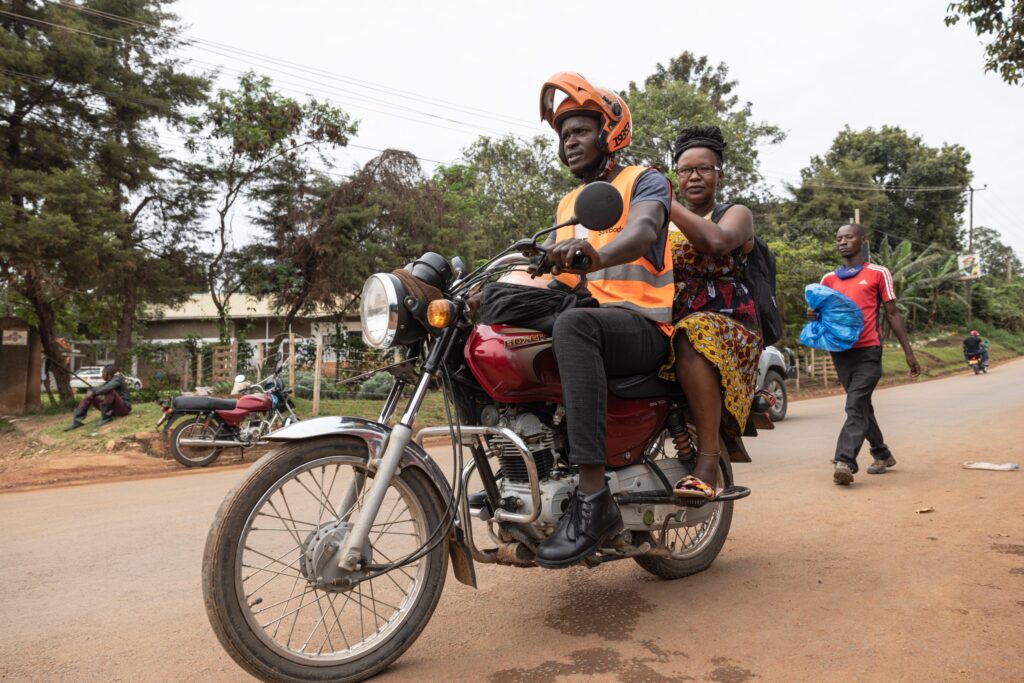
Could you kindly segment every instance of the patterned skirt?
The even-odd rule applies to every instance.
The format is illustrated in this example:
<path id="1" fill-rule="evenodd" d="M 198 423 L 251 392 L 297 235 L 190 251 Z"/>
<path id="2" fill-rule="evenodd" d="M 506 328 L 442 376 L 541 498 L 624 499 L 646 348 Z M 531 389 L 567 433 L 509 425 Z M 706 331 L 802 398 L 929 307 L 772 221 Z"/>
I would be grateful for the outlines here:
<path id="1" fill-rule="evenodd" d="M 756 385 L 758 366 L 761 350 L 761 341 L 759 335 L 739 322 L 725 315 L 706 311 L 689 314 L 674 324 L 673 336 L 684 332 L 693 348 L 715 366 L 720 374 L 725 408 L 735 421 L 735 426 L 740 433 L 745 429 Z M 674 344 L 668 360 L 659 373 L 662 378 L 676 382 Z"/>

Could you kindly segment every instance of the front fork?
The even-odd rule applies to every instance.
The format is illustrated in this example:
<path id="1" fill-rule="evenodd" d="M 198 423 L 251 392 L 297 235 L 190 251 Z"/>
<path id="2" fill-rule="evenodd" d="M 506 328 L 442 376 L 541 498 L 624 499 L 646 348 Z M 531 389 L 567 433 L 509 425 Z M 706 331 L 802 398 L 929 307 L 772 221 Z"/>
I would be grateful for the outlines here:
<path id="1" fill-rule="evenodd" d="M 403 454 L 412 439 L 412 428 L 419 409 L 432 381 L 456 334 L 457 328 L 453 325 L 445 330 L 428 354 L 423 366 L 423 371 L 400 422 L 390 431 L 382 456 L 368 463 L 370 470 L 374 471 L 373 484 L 366 496 L 362 509 L 352 528 L 346 537 L 342 548 L 340 566 L 346 571 L 356 571 L 360 565 L 362 548 L 366 547 L 370 529 L 379 511 L 392 479 L 397 470 Z M 355 490 L 357 483 L 361 489 L 362 482 L 357 479 L 351 486 L 337 512 L 337 516 L 341 519 L 350 514 L 360 491 Z M 400 390 L 399 380 L 388 399 L 385 410 L 393 409 L 398 400 L 395 389 Z"/>

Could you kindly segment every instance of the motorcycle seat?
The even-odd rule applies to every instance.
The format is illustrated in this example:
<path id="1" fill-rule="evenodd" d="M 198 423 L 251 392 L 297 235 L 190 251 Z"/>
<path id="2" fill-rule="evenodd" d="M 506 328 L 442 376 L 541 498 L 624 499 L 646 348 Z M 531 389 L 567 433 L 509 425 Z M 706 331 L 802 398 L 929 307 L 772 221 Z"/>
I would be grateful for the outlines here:
<path id="1" fill-rule="evenodd" d="M 181 411 L 202 411 L 225 410 L 232 410 L 236 408 L 237 401 L 233 399 L 226 399 L 203 396 L 181 396 L 173 398 L 171 406 L 172 410 Z"/>
<path id="2" fill-rule="evenodd" d="M 656 372 L 644 374 L 619 377 L 608 377 L 609 392 L 619 398 L 630 399 L 660 398 L 664 397 L 683 398 L 683 393 L 678 383 L 665 380 L 660 378 Z"/>

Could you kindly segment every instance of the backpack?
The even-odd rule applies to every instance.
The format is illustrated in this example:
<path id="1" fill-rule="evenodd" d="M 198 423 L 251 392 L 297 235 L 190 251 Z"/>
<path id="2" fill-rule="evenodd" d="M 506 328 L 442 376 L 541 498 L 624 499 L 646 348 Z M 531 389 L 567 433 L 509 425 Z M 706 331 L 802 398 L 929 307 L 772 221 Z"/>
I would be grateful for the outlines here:
<path id="1" fill-rule="evenodd" d="M 776 259 L 767 244 L 759 237 L 755 235 L 753 248 L 749 254 L 743 255 L 742 248 L 738 250 L 743 267 L 744 277 L 754 301 L 761 330 L 762 341 L 765 347 L 776 343 L 782 338 L 784 331 L 784 321 L 777 305 L 776 294 Z M 711 221 L 717 224 L 722 215 L 734 204 L 718 204 L 712 212 Z"/>

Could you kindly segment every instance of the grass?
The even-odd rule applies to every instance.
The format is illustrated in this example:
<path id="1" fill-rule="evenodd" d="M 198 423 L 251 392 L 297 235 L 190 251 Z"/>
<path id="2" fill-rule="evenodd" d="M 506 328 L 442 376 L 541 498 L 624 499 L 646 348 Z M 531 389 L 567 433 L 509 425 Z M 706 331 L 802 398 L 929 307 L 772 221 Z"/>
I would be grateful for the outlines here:
<path id="1" fill-rule="evenodd" d="M 952 345 L 925 345 L 913 349 L 925 375 L 933 376 L 961 369 L 966 367 L 959 339 Z M 897 345 L 884 347 L 882 360 L 883 368 L 883 376 L 904 375 L 908 370 L 902 348 Z M 1008 360 L 1021 354 L 1001 343 L 992 341 L 989 348 L 990 361 Z"/>
<path id="2" fill-rule="evenodd" d="M 100 429 L 95 428 L 100 413 L 91 409 L 83 426 L 70 432 L 63 431 L 71 420 L 71 410 L 65 407 L 34 414 L 36 418 L 64 415 L 67 419 L 55 420 L 48 419 L 38 427 L 38 433 L 55 446 L 70 449 L 94 450 L 105 447 L 108 441 L 154 431 L 162 413 L 158 403 L 133 403 L 132 412 L 127 416 L 116 420 Z M 319 416 L 343 415 L 377 420 L 384 400 L 353 399 L 349 400 L 321 400 Z M 417 426 L 446 424 L 443 401 L 439 392 L 430 392 L 425 399 L 417 420 Z M 311 418 L 311 400 L 296 398 L 296 413 L 303 419 Z M 5 421 L 0 421 L 0 432 L 12 430 L 14 426 Z M 404 400 L 399 406 L 399 411 L 404 410 L 406 404 Z M 406 392 L 407 399 L 411 392 Z"/>

